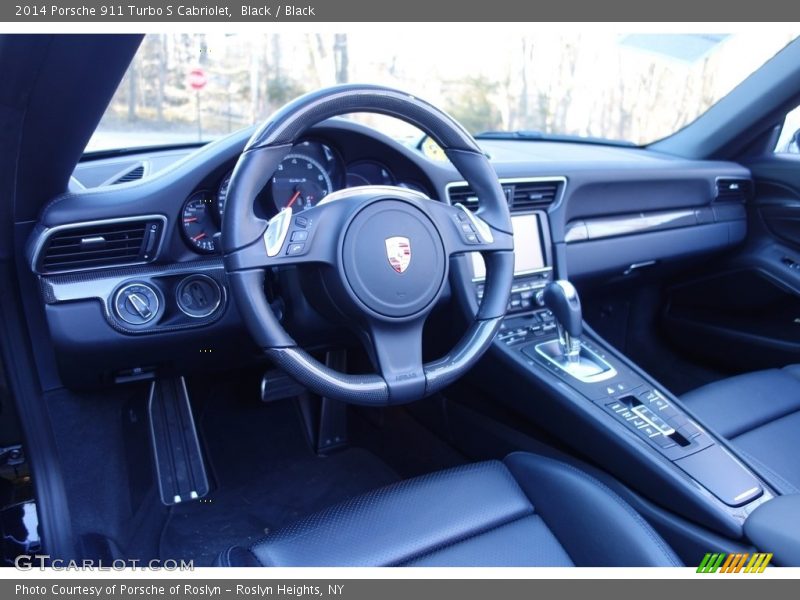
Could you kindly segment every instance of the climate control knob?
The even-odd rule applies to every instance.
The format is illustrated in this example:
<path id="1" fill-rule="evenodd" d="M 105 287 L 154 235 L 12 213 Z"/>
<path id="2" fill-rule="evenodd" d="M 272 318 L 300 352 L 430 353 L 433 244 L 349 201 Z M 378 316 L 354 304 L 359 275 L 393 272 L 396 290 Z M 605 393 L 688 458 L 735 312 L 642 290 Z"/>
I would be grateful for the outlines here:
<path id="1" fill-rule="evenodd" d="M 114 312 L 117 317 L 129 325 L 139 326 L 147 324 L 155 319 L 160 309 L 159 295 L 151 285 L 139 282 L 127 283 L 119 289 L 114 296 L 113 303 Z"/>

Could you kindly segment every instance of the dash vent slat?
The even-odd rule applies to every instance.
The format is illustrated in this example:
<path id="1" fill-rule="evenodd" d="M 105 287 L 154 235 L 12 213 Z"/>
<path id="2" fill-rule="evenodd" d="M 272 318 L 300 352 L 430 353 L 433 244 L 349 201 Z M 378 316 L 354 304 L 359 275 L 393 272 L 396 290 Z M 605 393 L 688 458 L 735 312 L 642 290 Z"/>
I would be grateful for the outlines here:
<path id="1" fill-rule="evenodd" d="M 563 181 L 556 179 L 551 180 L 539 180 L 502 182 L 503 189 L 512 212 L 546 208 L 555 201 L 559 194 Z M 477 210 L 478 204 L 478 197 L 467 184 L 449 186 L 448 194 L 451 204 L 461 203 L 471 210 Z"/>
<path id="2" fill-rule="evenodd" d="M 46 240 L 39 255 L 37 268 L 41 272 L 50 273 L 147 262 L 153 259 L 163 227 L 163 220 L 156 218 L 137 220 L 127 220 L 123 222 L 100 222 L 64 227 L 50 234 Z"/>
<path id="3" fill-rule="evenodd" d="M 735 178 L 719 178 L 716 183 L 716 202 L 746 202 L 751 196 L 753 192 L 753 184 L 752 180 Z"/>

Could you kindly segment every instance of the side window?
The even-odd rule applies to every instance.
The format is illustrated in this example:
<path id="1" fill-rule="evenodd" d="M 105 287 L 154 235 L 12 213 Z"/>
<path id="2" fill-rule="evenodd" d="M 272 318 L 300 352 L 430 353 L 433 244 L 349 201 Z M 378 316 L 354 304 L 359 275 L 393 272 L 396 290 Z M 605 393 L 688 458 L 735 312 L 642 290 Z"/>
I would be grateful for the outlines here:
<path id="1" fill-rule="evenodd" d="M 776 153 L 800 154 L 800 106 L 787 114 L 784 121 L 779 138 L 774 151 Z"/>

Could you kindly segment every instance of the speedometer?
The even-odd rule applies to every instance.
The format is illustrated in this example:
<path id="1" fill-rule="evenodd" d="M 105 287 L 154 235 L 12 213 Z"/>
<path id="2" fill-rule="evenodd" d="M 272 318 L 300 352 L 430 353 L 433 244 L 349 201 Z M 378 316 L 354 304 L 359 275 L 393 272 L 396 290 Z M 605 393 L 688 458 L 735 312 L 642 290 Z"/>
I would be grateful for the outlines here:
<path id="1" fill-rule="evenodd" d="M 286 207 L 292 207 L 295 213 L 314 206 L 331 192 L 333 187 L 330 177 L 324 167 L 316 160 L 298 153 L 290 153 L 279 164 L 271 180 L 270 189 L 273 201 L 277 209 L 281 210 Z"/>

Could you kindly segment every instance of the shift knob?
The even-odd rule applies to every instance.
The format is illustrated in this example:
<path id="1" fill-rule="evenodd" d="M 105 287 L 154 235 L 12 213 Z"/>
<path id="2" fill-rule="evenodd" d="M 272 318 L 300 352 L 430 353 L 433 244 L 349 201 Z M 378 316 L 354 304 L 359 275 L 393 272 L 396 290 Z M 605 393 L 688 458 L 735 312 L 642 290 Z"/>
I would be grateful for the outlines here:
<path id="1" fill-rule="evenodd" d="M 551 310 L 557 322 L 570 337 L 576 340 L 580 338 L 582 331 L 582 313 L 580 301 L 577 291 L 573 285 L 567 280 L 556 280 L 548 285 L 544 290 L 542 298 L 545 306 Z"/>

